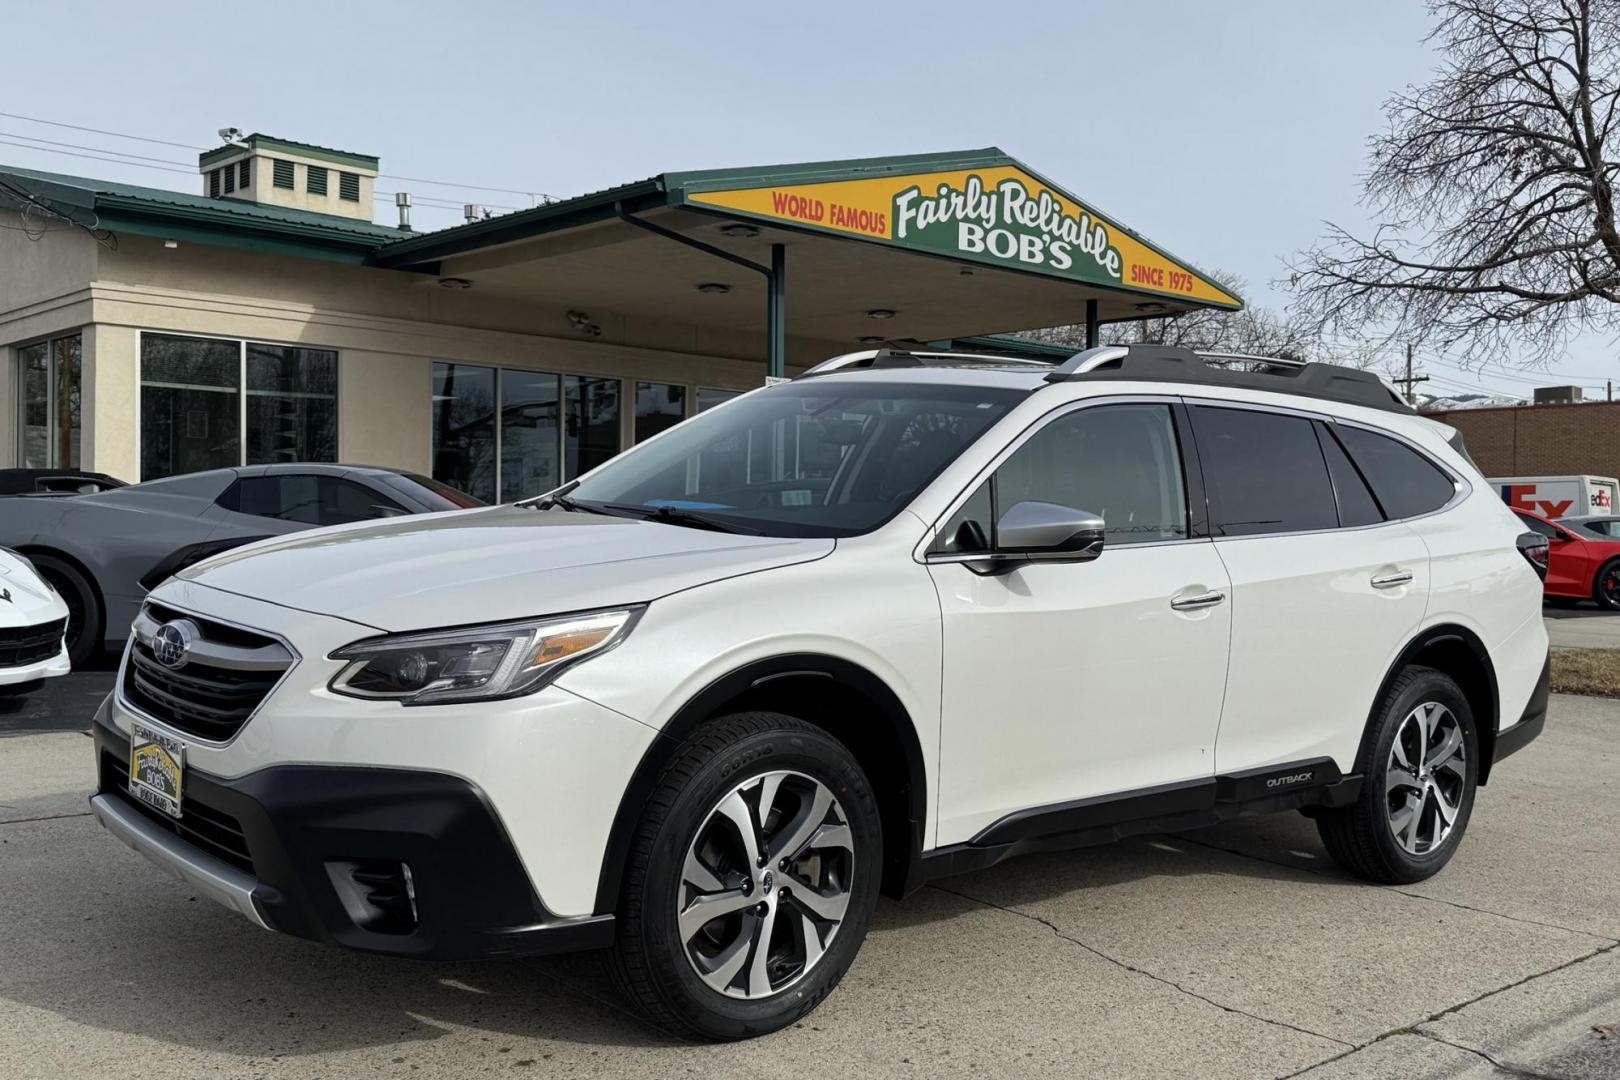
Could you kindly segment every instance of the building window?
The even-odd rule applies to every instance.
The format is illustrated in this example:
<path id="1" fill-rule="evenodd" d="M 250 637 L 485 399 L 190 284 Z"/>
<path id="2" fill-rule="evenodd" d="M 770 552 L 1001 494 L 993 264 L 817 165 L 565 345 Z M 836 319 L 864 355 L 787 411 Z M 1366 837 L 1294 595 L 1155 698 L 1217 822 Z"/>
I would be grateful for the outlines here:
<path id="1" fill-rule="evenodd" d="M 360 184 L 358 175 L 344 172 L 339 174 L 339 193 L 342 200 L 358 202 L 360 198 Z"/>
<path id="2" fill-rule="evenodd" d="M 565 416 L 564 433 L 564 480 L 571 479 L 610 459 L 620 451 L 620 402 L 621 384 L 619 379 L 564 375 Z"/>
<path id="3" fill-rule="evenodd" d="M 286 160 L 272 159 L 272 183 L 275 188 L 286 190 L 294 190 L 294 163 Z"/>
<path id="4" fill-rule="evenodd" d="M 649 382 L 638 382 L 635 387 L 634 442 L 639 443 L 654 436 L 681 421 L 685 415 L 686 389 L 685 385 Z"/>
<path id="5" fill-rule="evenodd" d="M 496 446 L 496 368 L 454 363 L 434 362 L 433 366 L 432 395 L 432 477 L 486 502 L 495 502 L 497 486 Z"/>
<path id="6" fill-rule="evenodd" d="M 696 395 L 696 411 L 700 413 L 731 399 L 738 396 L 742 391 L 703 387 L 698 387 Z"/>
<path id="7" fill-rule="evenodd" d="M 541 494 L 613 457 L 620 450 L 621 382 L 617 379 L 438 361 L 433 364 L 432 478 L 486 501 L 510 501 Z"/>
<path id="8" fill-rule="evenodd" d="M 141 338 L 141 479 L 148 480 L 212 468 L 291 461 L 335 461 L 337 456 L 337 352 L 246 342 L 148 333 Z"/>
<path id="9" fill-rule="evenodd" d="M 251 343 L 246 345 L 246 440 L 245 465 L 285 462 L 331 462 L 337 460 L 337 354 L 332 351 Z"/>
<path id="10" fill-rule="evenodd" d="M 249 188 L 251 183 L 251 158 L 241 161 L 238 167 L 239 173 L 238 186 L 243 189 Z"/>
<path id="11" fill-rule="evenodd" d="M 221 169 L 215 169 L 208 172 L 209 186 L 209 193 L 210 197 L 219 197 L 221 193 Z"/>
<path id="12" fill-rule="evenodd" d="M 74 334 L 21 347 L 17 350 L 21 380 L 19 399 L 21 408 L 19 463 L 22 468 L 78 468 L 80 464 L 80 426 L 82 355 L 80 334 Z"/>
<path id="13" fill-rule="evenodd" d="M 328 170 L 322 167 L 306 166 L 306 190 L 309 194 L 324 196 L 328 194 L 327 177 Z"/>
<path id="14" fill-rule="evenodd" d="M 560 377 L 556 374 L 518 369 L 503 369 L 500 378 L 501 403 L 500 416 L 500 501 L 509 502 L 549 490 L 561 483 L 561 403 Z"/>

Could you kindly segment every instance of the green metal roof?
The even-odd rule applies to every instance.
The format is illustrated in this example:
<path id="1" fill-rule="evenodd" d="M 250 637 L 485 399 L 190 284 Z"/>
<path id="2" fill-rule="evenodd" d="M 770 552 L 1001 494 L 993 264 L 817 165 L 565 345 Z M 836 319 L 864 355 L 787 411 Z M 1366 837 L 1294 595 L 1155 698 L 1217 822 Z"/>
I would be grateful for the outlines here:
<path id="1" fill-rule="evenodd" d="M 0 165 L 0 182 L 19 189 L 87 225 L 135 234 L 219 244 L 245 249 L 361 263 L 382 244 L 412 234 L 350 218 L 223 198 L 214 198 L 134 185 Z M 0 205 L 16 210 L 24 202 L 0 188 Z"/>
<path id="2" fill-rule="evenodd" d="M 199 165 L 205 168 L 210 164 L 246 150 L 257 151 L 281 151 L 340 164 L 346 164 L 374 171 L 380 166 L 378 156 L 354 153 L 291 140 L 282 139 L 258 133 L 245 136 L 239 144 L 228 144 L 199 154 Z"/>

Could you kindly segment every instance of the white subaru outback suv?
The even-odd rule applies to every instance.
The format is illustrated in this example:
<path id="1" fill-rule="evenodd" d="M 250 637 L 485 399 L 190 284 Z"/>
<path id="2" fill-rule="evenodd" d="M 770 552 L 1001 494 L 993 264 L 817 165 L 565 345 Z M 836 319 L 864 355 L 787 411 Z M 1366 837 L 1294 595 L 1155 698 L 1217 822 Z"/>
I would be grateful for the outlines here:
<path id="1" fill-rule="evenodd" d="M 266 541 L 196 564 L 154 590 L 134 626 L 116 689 L 95 717 L 99 820 L 117 836 L 258 926 L 399 957 L 497 957 L 605 947 L 622 990 L 663 1027 L 720 1040 L 777 1030 L 815 1008 L 852 964 L 880 894 L 901 898 L 931 879 L 1019 855 L 1296 808 L 1315 819 L 1328 852 L 1352 875 L 1408 883 L 1436 873 L 1455 852 L 1492 766 L 1539 734 L 1546 710 L 1548 645 L 1540 614 L 1546 540 L 1524 532 L 1443 426 L 1414 415 L 1372 375 L 1324 365 L 1218 364 L 1180 349 L 1092 349 L 1057 367 L 1004 359 L 887 352 L 846 356 L 684 422 L 543 498 L 508 506 L 345 526 Z"/>

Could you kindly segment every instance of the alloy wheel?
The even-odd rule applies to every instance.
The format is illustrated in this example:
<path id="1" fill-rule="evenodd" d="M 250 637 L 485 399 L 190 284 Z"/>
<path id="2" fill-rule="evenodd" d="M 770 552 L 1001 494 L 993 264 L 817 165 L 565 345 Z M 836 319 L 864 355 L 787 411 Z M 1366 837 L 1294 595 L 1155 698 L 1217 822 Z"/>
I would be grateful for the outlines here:
<path id="1" fill-rule="evenodd" d="M 1620 563 L 1603 568 L 1598 586 L 1604 598 L 1611 606 L 1620 607 Z"/>
<path id="2" fill-rule="evenodd" d="M 1418 704 L 1403 720 L 1395 733 L 1386 767 L 1386 795 L 1389 826 L 1397 843 L 1410 855 L 1427 855 L 1442 847 L 1454 829 L 1466 790 L 1466 747 L 1462 724 L 1446 706 L 1432 701 Z"/>
<path id="3" fill-rule="evenodd" d="M 797 771 L 775 771 L 748 780 L 722 797 L 703 820 L 685 856 L 676 912 L 680 939 L 692 968 L 709 987 L 730 997 L 753 1000 L 779 993 L 812 971 L 836 937 L 850 903 L 855 847 L 848 819 L 836 796 L 822 782 Z"/>

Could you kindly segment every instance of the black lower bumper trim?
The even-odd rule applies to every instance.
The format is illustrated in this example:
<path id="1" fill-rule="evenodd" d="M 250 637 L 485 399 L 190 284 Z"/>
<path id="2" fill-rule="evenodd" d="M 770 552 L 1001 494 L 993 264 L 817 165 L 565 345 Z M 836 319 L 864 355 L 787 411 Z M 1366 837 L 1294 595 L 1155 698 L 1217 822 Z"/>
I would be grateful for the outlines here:
<path id="1" fill-rule="evenodd" d="M 1518 724 L 1498 733 L 1495 740 L 1491 759 L 1493 764 L 1522 749 L 1540 735 L 1544 729 L 1550 693 L 1550 654 Z"/>
<path id="2" fill-rule="evenodd" d="M 382 768 L 290 765 L 270 767 L 229 781 L 188 770 L 185 796 L 204 822 L 234 820 L 246 849 L 236 864 L 250 869 L 257 883 L 251 898 L 271 927 L 293 935 L 365 951 L 424 959 L 458 959 L 524 956 L 606 947 L 615 937 L 612 915 L 571 919 L 554 916 L 539 900 L 506 832 L 480 790 L 464 779 L 443 774 Z M 105 706 L 93 725 L 101 793 L 129 800 L 125 783 L 129 741 L 106 720 Z M 173 831 L 185 839 L 184 818 Z M 367 917 L 372 910 L 386 911 L 388 917 Z"/>

